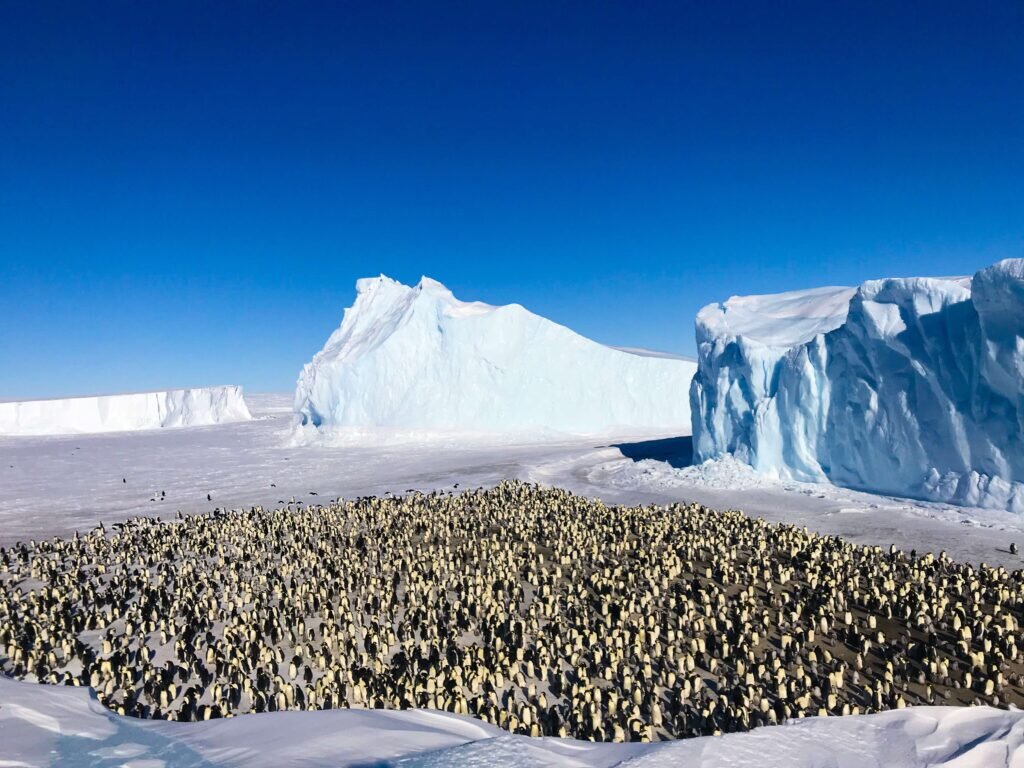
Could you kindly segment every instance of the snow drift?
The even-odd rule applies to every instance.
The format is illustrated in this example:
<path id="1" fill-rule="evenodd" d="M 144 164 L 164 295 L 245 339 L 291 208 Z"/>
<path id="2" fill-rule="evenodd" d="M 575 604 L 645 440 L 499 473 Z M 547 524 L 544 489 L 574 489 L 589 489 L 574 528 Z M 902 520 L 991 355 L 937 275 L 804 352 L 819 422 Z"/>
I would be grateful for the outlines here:
<path id="1" fill-rule="evenodd" d="M 444 285 L 425 277 L 412 288 L 384 276 L 357 281 L 357 299 L 322 350 L 304 368 L 298 380 L 294 406 L 302 425 L 320 428 L 382 427 L 429 431 L 508 432 L 544 429 L 571 434 L 633 429 L 689 432 L 690 414 L 685 393 L 697 365 L 690 360 L 621 350 L 604 346 L 516 305 L 498 306 L 457 300 Z"/>
<path id="2" fill-rule="evenodd" d="M 13 402 L 0 402 L 0 435 L 43 435 L 117 432 L 163 428 L 201 426 L 249 420 L 251 416 L 244 400 L 241 386 L 220 386 L 152 392 Z"/>
<path id="3" fill-rule="evenodd" d="M 737 297 L 703 308 L 697 316 L 698 370 L 691 386 L 695 459 L 702 461 L 730 453 L 760 471 L 787 479 L 830 482 L 854 488 L 1024 513 L 1024 259 L 1004 260 L 968 278 L 894 278 L 866 282 L 857 288 L 829 288 L 767 296 Z"/>
<path id="4" fill-rule="evenodd" d="M 263 768 L 361 765 L 398 766 L 538 766 L 741 768 L 822 768 L 878 766 L 889 768 L 1019 768 L 1024 762 L 1024 712 L 986 707 L 918 707 L 860 716 L 810 718 L 740 733 L 660 743 L 591 743 L 566 739 L 518 737 L 468 717 L 432 710 L 365 710 L 285 711 L 192 723 L 124 718 L 104 709 L 87 689 L 20 682 L 0 677 L 0 766 L 161 766 L 165 768 Z"/>

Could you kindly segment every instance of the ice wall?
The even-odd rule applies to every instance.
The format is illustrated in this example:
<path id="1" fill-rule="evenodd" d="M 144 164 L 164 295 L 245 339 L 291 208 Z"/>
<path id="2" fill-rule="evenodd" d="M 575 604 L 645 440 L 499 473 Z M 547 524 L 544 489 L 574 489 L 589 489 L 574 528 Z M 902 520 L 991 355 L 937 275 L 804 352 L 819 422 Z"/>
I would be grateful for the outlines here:
<path id="1" fill-rule="evenodd" d="M 14 402 L 0 402 L 0 435 L 44 435 L 112 432 L 210 425 L 252 419 L 239 385 L 164 391 Z"/>
<path id="2" fill-rule="evenodd" d="M 689 431 L 690 413 L 685 393 L 697 365 L 689 360 L 619 350 L 599 344 L 516 305 L 499 306 L 458 301 L 444 285 L 425 277 L 412 288 L 383 276 L 358 281 L 355 305 L 346 310 L 342 324 L 300 374 L 295 395 L 295 409 L 303 426 L 325 429 L 341 427 L 385 427 L 416 430 L 499 432 L 542 430 L 573 433 L 592 433 L 613 430 Z"/>
<path id="3" fill-rule="evenodd" d="M 968 278 L 910 278 L 869 281 L 856 289 L 832 288 L 769 296 L 739 297 L 703 308 L 697 317 L 698 371 L 691 385 L 695 458 L 703 460 L 731 453 L 760 471 L 798 480 L 827 480 L 853 488 L 1024 512 L 1024 259 L 1002 261 Z"/>

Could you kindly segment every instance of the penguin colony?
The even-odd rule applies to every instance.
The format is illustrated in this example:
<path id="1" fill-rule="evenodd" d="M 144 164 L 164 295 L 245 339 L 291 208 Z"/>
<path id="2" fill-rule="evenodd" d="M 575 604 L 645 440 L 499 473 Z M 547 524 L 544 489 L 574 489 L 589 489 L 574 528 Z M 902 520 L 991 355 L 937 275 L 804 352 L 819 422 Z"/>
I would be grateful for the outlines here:
<path id="1" fill-rule="evenodd" d="M 643 741 L 740 731 L 794 717 L 868 712 L 923 703 L 1024 705 L 1020 627 L 1024 602 L 1023 572 L 955 563 L 944 557 L 854 545 L 797 528 L 691 505 L 620 507 L 518 482 L 505 482 L 490 490 L 360 499 L 321 506 L 222 512 L 165 523 L 145 518 L 78 536 L 0 548 L 0 666 L 7 675 L 52 684 L 90 685 L 105 705 L 125 715 L 197 721 L 252 712 L 338 708 L 434 708 L 471 715 L 517 733 L 613 741 Z"/>

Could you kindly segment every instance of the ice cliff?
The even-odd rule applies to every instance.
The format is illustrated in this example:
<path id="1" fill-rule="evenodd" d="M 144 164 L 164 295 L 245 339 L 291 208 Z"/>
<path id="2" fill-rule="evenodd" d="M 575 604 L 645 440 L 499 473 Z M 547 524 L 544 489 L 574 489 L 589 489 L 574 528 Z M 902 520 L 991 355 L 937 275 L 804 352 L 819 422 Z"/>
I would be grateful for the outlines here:
<path id="1" fill-rule="evenodd" d="M 0 402 L 0 435 L 44 435 L 113 432 L 211 425 L 252 419 L 238 385 L 163 391 L 13 402 Z"/>
<path id="2" fill-rule="evenodd" d="M 766 296 L 738 297 L 702 308 L 697 317 L 698 370 L 690 389 L 695 458 L 700 461 L 731 453 L 759 471 L 795 480 L 827 480 L 847 487 L 969 505 L 1024 510 L 1024 259 L 1004 260 L 968 278 L 898 278 L 869 281 L 856 288 L 828 288 Z"/>
<path id="3" fill-rule="evenodd" d="M 635 353 L 604 346 L 516 305 L 498 306 L 457 300 L 444 285 L 425 277 L 413 288 L 383 276 L 358 281 L 356 303 L 346 311 L 341 325 L 300 374 L 293 404 L 303 426 L 320 428 L 383 427 L 425 431 L 507 432 L 542 430 L 571 433 L 592 433 L 616 430 L 689 430 L 690 412 L 685 393 L 696 367 L 692 360 Z"/>

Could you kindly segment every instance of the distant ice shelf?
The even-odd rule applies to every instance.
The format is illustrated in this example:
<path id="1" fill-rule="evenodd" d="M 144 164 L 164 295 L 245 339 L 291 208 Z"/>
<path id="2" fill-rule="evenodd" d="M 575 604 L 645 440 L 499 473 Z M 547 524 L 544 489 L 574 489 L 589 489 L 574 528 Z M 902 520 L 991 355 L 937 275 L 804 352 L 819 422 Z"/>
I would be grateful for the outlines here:
<path id="1" fill-rule="evenodd" d="M 382 276 L 358 281 L 356 302 L 345 313 L 343 322 L 300 374 L 293 404 L 303 426 L 322 430 L 376 428 L 502 433 L 532 431 L 585 434 L 622 430 L 647 430 L 689 432 L 690 414 L 687 392 L 696 364 L 692 361 L 661 354 L 618 349 L 602 345 L 516 305 L 498 306 L 457 300 L 443 284 L 425 277 L 412 288 Z"/>
<path id="2" fill-rule="evenodd" d="M 737 297 L 703 308 L 697 316 L 698 371 L 690 388 L 695 458 L 700 461 L 731 454 L 764 474 L 800 481 L 826 481 L 852 488 L 1024 513 L 1024 260 L 1011 258 L 980 271 L 970 278 L 894 278 L 869 281 L 856 288 L 826 288 L 766 296 Z"/>
<path id="3" fill-rule="evenodd" d="M 211 425 L 250 420 L 251 416 L 244 399 L 241 386 L 222 386 L 149 392 L 24 401 L 0 402 L 0 435 L 21 436 L 117 432 Z"/>

